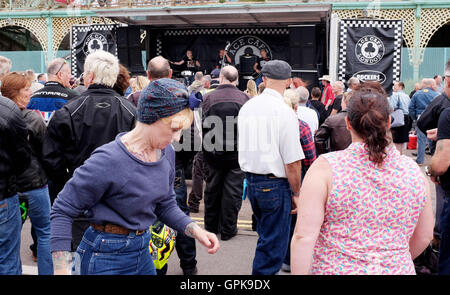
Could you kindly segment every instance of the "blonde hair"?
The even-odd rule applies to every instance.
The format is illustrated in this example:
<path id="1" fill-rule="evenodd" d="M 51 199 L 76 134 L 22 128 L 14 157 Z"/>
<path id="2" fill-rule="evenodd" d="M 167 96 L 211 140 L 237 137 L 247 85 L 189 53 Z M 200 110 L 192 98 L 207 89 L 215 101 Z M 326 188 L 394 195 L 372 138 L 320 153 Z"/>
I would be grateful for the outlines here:
<path id="1" fill-rule="evenodd" d="M 99 84 L 111 87 L 115 85 L 120 70 L 119 63 L 118 59 L 112 54 L 108 52 L 102 50 L 98 50 L 93 53 L 89 54 L 86 58 L 84 65 L 84 71 L 94 73 L 94 78 L 92 83 Z"/>
<path id="2" fill-rule="evenodd" d="M 247 91 L 250 97 L 253 97 L 257 95 L 258 94 L 257 89 L 257 88 L 256 84 L 254 80 L 249 80 L 247 83 Z"/>
<path id="3" fill-rule="evenodd" d="M 193 114 L 192 110 L 188 107 L 175 114 L 168 117 L 161 118 L 161 121 L 166 124 L 170 124 L 172 128 L 176 128 L 187 129 L 191 127 L 193 120 Z"/>
<path id="4" fill-rule="evenodd" d="M 286 89 L 283 97 L 284 99 L 289 101 L 291 108 L 295 108 L 299 103 L 300 99 L 300 94 L 297 90 L 291 89 Z"/>
<path id="5" fill-rule="evenodd" d="M 286 103 L 290 108 L 293 108 L 292 104 L 289 98 L 285 96 L 283 96 L 283 100 L 285 104 Z"/>
<path id="6" fill-rule="evenodd" d="M 150 81 L 147 77 L 143 76 L 138 76 L 134 78 L 134 82 L 132 84 L 132 92 L 140 91 L 146 87 L 150 82 Z"/>

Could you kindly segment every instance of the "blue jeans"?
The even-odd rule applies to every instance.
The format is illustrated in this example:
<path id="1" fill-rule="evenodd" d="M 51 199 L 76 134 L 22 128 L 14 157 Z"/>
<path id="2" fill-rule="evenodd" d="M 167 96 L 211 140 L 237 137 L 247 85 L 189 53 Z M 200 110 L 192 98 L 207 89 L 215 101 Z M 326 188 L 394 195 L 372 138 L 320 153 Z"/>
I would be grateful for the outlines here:
<path id="1" fill-rule="evenodd" d="M 441 238 L 440 237 L 440 219 L 442 212 L 445 193 L 445 192 L 441 185 L 435 184 L 436 194 L 436 208 L 435 217 L 436 215 L 434 230 L 434 236 Z"/>
<path id="2" fill-rule="evenodd" d="M 440 218 L 440 222 L 439 226 L 440 230 L 440 244 L 438 264 L 438 273 L 441 275 L 450 275 L 450 191 L 446 191 L 443 201 L 443 205 L 442 212 Z"/>
<path id="3" fill-rule="evenodd" d="M 178 256 L 180 260 L 180 266 L 184 272 L 190 272 L 194 270 L 197 264 L 196 257 L 196 248 L 195 239 L 187 236 L 183 232 L 178 232 L 176 239 L 175 247 Z M 189 208 L 187 204 L 187 188 L 185 179 L 184 170 L 182 165 L 176 165 L 175 177 L 174 184 L 174 190 L 176 194 L 176 200 L 179 207 L 185 214 L 189 216 Z"/>
<path id="4" fill-rule="evenodd" d="M 425 152 L 427 140 L 427 136 L 417 127 L 416 126 L 417 140 L 417 155 L 416 162 L 419 164 L 423 164 L 424 162 Z"/>
<path id="5" fill-rule="evenodd" d="M 72 274 L 91 275 L 156 275 L 156 271 L 149 250 L 149 243 L 151 235 L 149 229 L 143 235 L 137 235 L 132 231 L 128 236 L 97 231 L 90 226 L 86 231 L 80 244 L 74 256 L 74 261 L 72 270 Z"/>
<path id="6" fill-rule="evenodd" d="M 285 257 L 289 242 L 289 234 L 291 219 L 290 211 L 292 206 L 292 193 L 287 179 L 283 178 L 269 178 L 268 176 L 246 173 L 247 185 L 247 195 L 251 204 L 257 223 L 257 232 L 259 236 L 257 243 L 253 265 L 252 275 L 274 275 L 279 271 Z"/>
<path id="7" fill-rule="evenodd" d="M 22 269 L 20 255 L 20 243 L 22 223 L 20 213 L 18 195 L 13 196 L 0 201 L 0 275 L 22 275 Z"/>
<path id="8" fill-rule="evenodd" d="M 28 198 L 29 210 L 28 215 L 33 226 L 37 237 L 37 253 L 38 275 L 53 275 L 53 267 L 52 258 L 50 250 L 50 199 L 47 185 L 41 188 L 22 193 Z"/>

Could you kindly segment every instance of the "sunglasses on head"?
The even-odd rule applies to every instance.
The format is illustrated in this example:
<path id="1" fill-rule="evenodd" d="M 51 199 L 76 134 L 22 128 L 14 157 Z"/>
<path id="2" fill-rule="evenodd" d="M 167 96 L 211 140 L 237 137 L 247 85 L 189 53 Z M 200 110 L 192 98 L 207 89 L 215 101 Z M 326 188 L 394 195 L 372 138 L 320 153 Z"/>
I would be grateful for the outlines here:
<path id="1" fill-rule="evenodd" d="M 54 75 L 57 75 L 61 70 L 64 65 L 68 63 L 65 61 L 61 64 L 61 65 L 58 70 Z"/>
<path id="2" fill-rule="evenodd" d="M 26 73 L 24 72 L 12 72 L 12 74 L 23 75 L 21 76 L 26 76 Z"/>

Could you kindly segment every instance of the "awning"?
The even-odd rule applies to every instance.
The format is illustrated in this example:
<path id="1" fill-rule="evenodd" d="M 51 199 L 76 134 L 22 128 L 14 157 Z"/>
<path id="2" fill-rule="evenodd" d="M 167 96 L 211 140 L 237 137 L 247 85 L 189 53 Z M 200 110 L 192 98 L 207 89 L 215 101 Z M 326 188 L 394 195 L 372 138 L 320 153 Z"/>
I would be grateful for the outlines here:
<path id="1" fill-rule="evenodd" d="M 97 15 L 112 18 L 125 23 L 136 25 L 146 25 L 162 27 L 187 27 L 210 26 L 244 26 L 253 25 L 257 26 L 272 25 L 289 25 L 303 23 L 313 23 L 324 22 L 328 20 L 332 8 L 330 4 L 316 4 L 294 3 L 284 3 L 250 4 L 247 3 L 188 6 L 158 7 L 142 7 L 133 9 L 119 10 L 102 10 L 97 12 Z"/>

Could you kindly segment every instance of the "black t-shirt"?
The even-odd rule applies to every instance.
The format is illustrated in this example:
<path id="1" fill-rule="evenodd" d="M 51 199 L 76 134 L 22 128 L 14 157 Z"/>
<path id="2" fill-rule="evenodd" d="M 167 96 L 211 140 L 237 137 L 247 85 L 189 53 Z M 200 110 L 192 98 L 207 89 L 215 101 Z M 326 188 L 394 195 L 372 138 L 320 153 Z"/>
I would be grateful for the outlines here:
<path id="1" fill-rule="evenodd" d="M 450 139 L 450 107 L 444 110 L 441 114 L 439 120 L 438 127 L 437 140 Z M 450 191 L 450 167 L 444 174 L 440 176 L 440 182 L 442 187 L 446 192 Z"/>
<path id="2" fill-rule="evenodd" d="M 271 60 L 268 58 L 264 59 L 261 57 L 257 57 L 257 69 L 260 71 L 265 64 L 269 61 Z"/>
<path id="3" fill-rule="evenodd" d="M 330 115 L 333 109 L 338 111 L 339 113 L 342 109 L 341 104 L 343 96 L 342 94 L 337 96 L 336 96 L 333 102 L 328 108 L 328 116 Z"/>
<path id="4" fill-rule="evenodd" d="M 194 58 L 190 59 L 186 56 L 183 57 L 185 69 L 188 70 L 194 71 L 196 67 L 196 63 L 195 65 L 196 59 Z"/>
<path id="5" fill-rule="evenodd" d="M 320 116 L 319 121 L 319 126 L 324 122 L 328 115 L 324 105 L 321 101 L 317 100 L 310 100 L 311 105 L 315 107 L 315 109 L 319 112 Z"/>
<path id="6" fill-rule="evenodd" d="M 216 65 L 217 66 L 220 68 L 222 67 L 222 63 L 224 60 L 224 66 L 231 65 L 231 63 L 229 63 L 226 56 L 225 55 L 222 59 L 219 55 L 217 58 Z"/>

